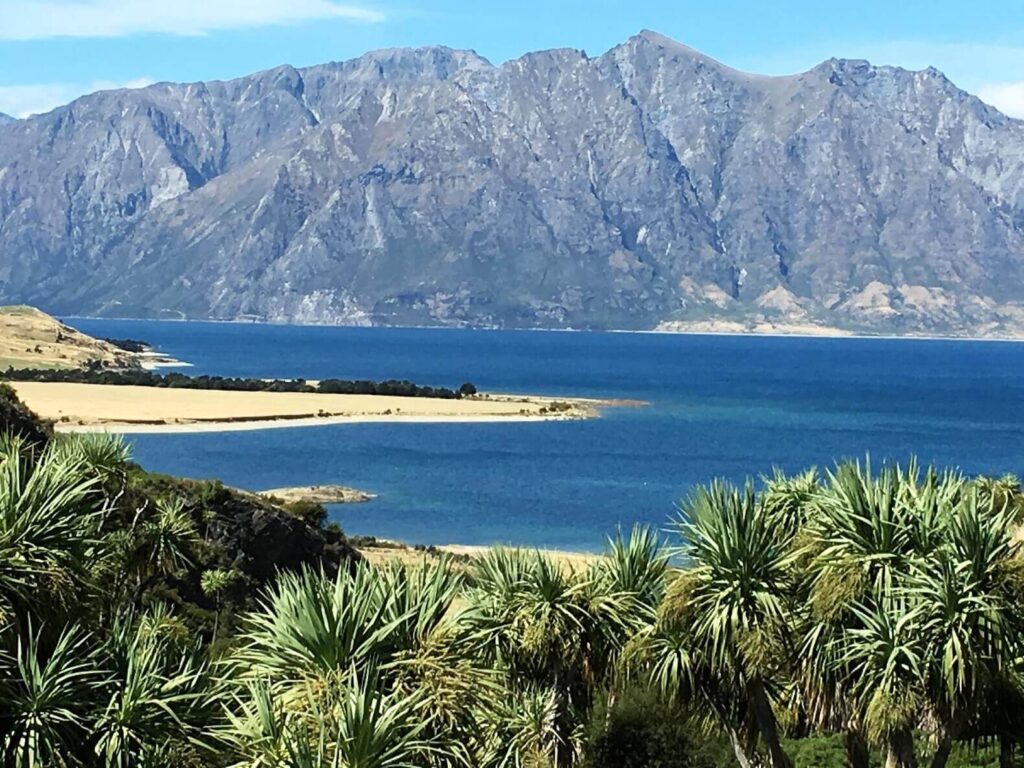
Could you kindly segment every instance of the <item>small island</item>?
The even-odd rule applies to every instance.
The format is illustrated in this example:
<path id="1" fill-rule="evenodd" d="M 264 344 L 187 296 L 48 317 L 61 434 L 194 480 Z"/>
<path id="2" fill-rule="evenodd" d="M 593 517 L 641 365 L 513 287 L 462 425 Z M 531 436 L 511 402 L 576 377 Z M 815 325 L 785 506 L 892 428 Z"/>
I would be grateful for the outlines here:
<path id="1" fill-rule="evenodd" d="M 309 486 L 278 488 L 261 491 L 257 494 L 272 501 L 287 504 L 302 502 L 313 504 L 343 504 L 368 502 L 376 498 L 376 494 L 340 485 L 327 484 Z"/>

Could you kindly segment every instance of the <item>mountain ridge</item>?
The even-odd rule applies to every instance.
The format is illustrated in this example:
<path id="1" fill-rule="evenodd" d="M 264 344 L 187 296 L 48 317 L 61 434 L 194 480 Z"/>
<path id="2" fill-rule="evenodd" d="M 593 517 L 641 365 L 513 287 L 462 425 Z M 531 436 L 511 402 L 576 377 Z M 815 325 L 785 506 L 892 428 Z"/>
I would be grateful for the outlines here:
<path id="1" fill-rule="evenodd" d="M 0 301 L 42 304 L 60 313 L 314 322 L 683 330 L 713 321 L 754 328 L 765 323 L 882 332 L 1018 335 L 1024 328 L 1024 126 L 957 88 L 937 70 L 912 71 L 835 58 L 799 74 L 769 77 L 741 72 L 654 32 L 645 31 L 596 57 L 569 48 L 536 52 L 496 66 L 477 54 L 439 46 L 371 52 L 355 59 L 299 69 L 285 65 L 238 79 L 95 93 L 49 113 L 0 128 Z"/>

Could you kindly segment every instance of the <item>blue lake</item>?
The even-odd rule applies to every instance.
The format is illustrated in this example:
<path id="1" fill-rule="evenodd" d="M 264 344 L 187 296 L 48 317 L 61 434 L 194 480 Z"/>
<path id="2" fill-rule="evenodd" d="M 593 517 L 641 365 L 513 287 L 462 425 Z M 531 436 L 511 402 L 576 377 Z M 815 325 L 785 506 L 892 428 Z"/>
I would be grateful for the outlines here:
<path id="1" fill-rule="evenodd" d="M 975 473 L 1017 473 L 1024 468 L 1024 344 L 959 341 L 789 338 L 409 329 L 377 329 L 75 319 L 74 325 L 95 336 L 140 338 L 195 366 L 188 372 L 257 377 L 406 378 L 422 384 L 457 386 L 468 379 L 484 390 L 644 400 L 648 407 L 610 409 L 599 419 L 587 422 L 483 424 L 363 424 L 223 433 L 131 436 L 137 460 L 150 469 L 198 478 L 220 478 L 229 484 L 253 489 L 325 483 L 351 485 L 380 494 L 371 504 L 332 507 L 332 515 L 348 533 L 369 534 L 427 544 L 500 542 L 571 549 L 599 549 L 608 534 L 639 521 L 664 528 L 693 486 L 719 476 L 737 480 L 779 467 L 791 472 L 813 465 L 828 467 L 839 457 L 905 460 L 910 454 Z"/>

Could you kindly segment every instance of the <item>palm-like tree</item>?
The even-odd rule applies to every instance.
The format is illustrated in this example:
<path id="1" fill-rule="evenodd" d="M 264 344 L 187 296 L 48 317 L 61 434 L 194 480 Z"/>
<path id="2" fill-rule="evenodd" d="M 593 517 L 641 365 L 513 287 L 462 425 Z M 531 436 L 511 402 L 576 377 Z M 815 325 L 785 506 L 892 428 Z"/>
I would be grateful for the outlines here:
<path id="1" fill-rule="evenodd" d="M 469 651 L 484 663 L 505 668 L 511 688 L 516 691 L 544 691 L 551 704 L 550 737 L 542 740 L 550 750 L 548 757 L 554 766 L 572 766 L 578 751 L 573 735 L 582 714 L 588 710 L 592 691 L 610 671 L 612 661 L 629 636 L 638 604 L 636 594 L 618 589 L 619 584 L 636 576 L 646 579 L 642 569 L 618 571 L 612 566 L 580 572 L 555 563 L 539 552 L 508 551 L 498 548 L 484 555 L 471 571 L 466 597 L 467 606 L 458 618 Z"/>
<path id="2" fill-rule="evenodd" d="M 182 751 L 213 750 L 215 745 L 204 736 L 204 728 L 212 722 L 214 697 L 210 693 L 208 669 L 199 647 L 192 640 L 181 641 L 164 630 L 173 625 L 169 611 L 158 606 L 152 614 L 135 621 L 122 620 L 115 624 L 103 651 L 109 675 L 103 689 L 104 699 L 92 728 L 96 754 L 107 768 L 128 768 L 139 765 L 169 765 Z"/>
<path id="3" fill-rule="evenodd" d="M 50 453 L 62 460 L 84 464 L 90 472 L 105 481 L 124 472 L 131 458 L 131 448 L 122 436 L 103 433 L 58 434 L 49 446 Z"/>
<path id="4" fill-rule="evenodd" d="M 430 755 L 447 753 L 446 745 L 435 746 L 420 736 L 429 723 L 424 698 L 397 697 L 383 692 L 381 682 L 373 674 L 352 673 L 346 684 L 326 692 L 311 685 L 304 686 L 306 699 L 295 699 L 296 707 L 285 704 L 266 686 L 254 685 L 227 710 L 228 723 L 223 732 L 224 742 L 236 757 L 231 768 L 419 768 Z"/>
<path id="5" fill-rule="evenodd" d="M 1017 513 L 1005 488 L 970 482 L 956 472 L 920 471 L 913 460 L 905 469 L 887 466 L 874 475 L 868 466 L 845 464 L 829 475 L 829 485 L 812 505 L 793 562 L 801 598 L 796 618 L 802 640 L 797 660 L 798 680 L 819 726 L 847 729 L 853 765 L 865 766 L 864 734 L 884 746 L 888 766 L 916 765 L 912 732 L 923 725 L 935 735 L 934 767 L 944 766 L 953 743 L 991 703 L 993 690 L 1014 690 L 1010 669 L 1019 637 L 1017 587 L 1007 577 L 1017 552 L 1013 531 Z"/>
<path id="6" fill-rule="evenodd" d="M 698 489 L 684 510 L 680 529 L 684 543 L 679 554 L 690 563 L 690 573 L 672 594 L 676 613 L 690 616 L 687 628 L 694 655 L 707 672 L 697 676 L 730 681 L 732 690 L 740 691 L 774 768 L 788 767 L 791 763 L 782 748 L 777 720 L 771 703 L 775 677 L 788 671 L 783 666 L 789 654 L 792 585 L 787 560 L 792 536 L 783 525 L 776 525 L 770 510 L 758 499 L 750 482 L 740 489 L 718 481 L 708 487 Z"/>
<path id="7" fill-rule="evenodd" d="M 446 636 L 445 622 L 460 583 L 447 560 L 414 568 L 395 564 L 377 569 L 364 565 L 351 572 L 342 569 L 334 579 L 313 571 L 282 575 L 266 594 L 260 609 L 245 617 L 238 649 L 222 663 L 223 676 L 231 692 L 229 710 L 236 749 L 246 765 L 281 765 L 402 766 L 452 758 L 458 752 L 451 734 L 466 723 L 466 711 L 487 689 L 463 684 L 485 682 L 482 675 L 470 676 Z"/>
<path id="8" fill-rule="evenodd" d="M 284 573 L 266 593 L 259 610 L 244 617 L 240 648 L 226 662 L 234 673 L 247 680 L 268 681 L 277 694 L 316 676 L 347 676 L 351 670 L 360 673 L 394 661 L 400 654 L 411 651 L 441 622 L 457 592 L 457 578 L 444 561 L 407 575 L 400 567 L 378 570 L 364 565 L 351 572 L 342 569 L 333 580 L 320 572 Z"/>
<path id="9" fill-rule="evenodd" d="M 75 765 L 91 735 L 92 713 L 107 681 L 99 656 L 91 639 L 81 628 L 69 627 L 52 638 L 30 622 L 25 633 L 18 638 L 15 652 L 10 656 L 0 656 L 0 735 L 3 763 L 18 768 L 41 768 Z"/>
<path id="10" fill-rule="evenodd" d="M 191 564 L 191 552 L 199 540 L 196 524 L 186 507 L 183 498 L 173 497 L 158 500 L 152 513 L 141 521 L 137 528 L 132 544 L 135 550 L 131 559 L 138 572 L 141 585 L 157 577 L 172 576 L 178 574 Z"/>
<path id="11" fill-rule="evenodd" d="M 913 730 L 919 721 L 924 701 L 920 692 L 924 682 L 924 665 L 920 639 L 915 633 L 914 617 L 906 600 L 888 597 L 876 602 L 856 605 L 852 610 L 857 620 L 856 625 L 843 631 L 841 635 L 841 654 L 838 658 L 842 672 L 850 674 L 849 691 L 858 710 L 869 738 L 886 746 L 886 768 L 915 768 L 917 763 L 914 751 Z"/>
<path id="12" fill-rule="evenodd" d="M 559 710 L 556 693 L 550 689 L 528 687 L 517 691 L 506 690 L 505 695 L 494 700 L 491 706 L 482 709 L 480 713 L 485 735 L 482 743 L 476 751 L 475 760 L 470 764 L 479 768 L 549 768 L 553 763 L 553 755 L 570 750 L 572 745 L 564 743 L 562 731 L 558 726 Z"/>
<path id="13" fill-rule="evenodd" d="M 104 513 L 104 500 L 98 492 L 99 479 L 82 460 L 51 447 L 40 458 L 25 449 L 19 439 L 4 440 L 0 454 L 0 621 L 11 621 L 30 610 L 47 613 L 67 603 L 73 593 L 88 581 L 88 566 Z"/>
<path id="14" fill-rule="evenodd" d="M 954 739 L 991 714 L 993 694 L 999 692 L 1008 706 L 1020 705 L 1020 688 L 1013 672 L 1014 663 L 1020 656 L 1024 625 L 1019 586 L 1011 576 L 1022 547 L 1015 530 L 1017 512 L 1004 498 L 970 487 L 949 515 L 946 545 L 934 557 L 920 563 L 908 580 L 908 592 L 914 601 L 917 630 L 923 644 L 929 713 L 937 725 L 937 749 L 932 765 L 936 768 L 944 767 Z"/>

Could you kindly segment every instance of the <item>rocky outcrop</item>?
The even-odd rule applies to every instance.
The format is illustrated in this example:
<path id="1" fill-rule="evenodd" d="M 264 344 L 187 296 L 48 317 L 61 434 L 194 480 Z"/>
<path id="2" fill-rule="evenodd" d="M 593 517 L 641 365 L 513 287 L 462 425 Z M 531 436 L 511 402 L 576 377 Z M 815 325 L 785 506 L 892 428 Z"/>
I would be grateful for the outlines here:
<path id="1" fill-rule="evenodd" d="M 370 501 L 376 498 L 375 494 L 349 487 L 331 484 L 323 485 L 277 488 L 258 492 L 259 495 L 274 502 L 286 504 L 291 504 L 296 502 L 316 505 L 361 503 Z"/>
<path id="2" fill-rule="evenodd" d="M 204 570 L 219 568 L 237 572 L 245 578 L 240 587 L 246 595 L 271 581 L 280 570 L 295 571 L 305 568 L 320 569 L 333 576 L 340 568 L 352 566 L 361 558 L 339 529 L 308 519 L 259 496 L 230 488 L 218 482 L 188 480 L 134 469 L 129 476 L 128 497 L 135 509 L 153 504 L 160 498 L 179 498 L 204 537 L 203 562 L 190 569 L 180 586 L 192 599 L 201 600 L 200 577 Z"/>
<path id="3" fill-rule="evenodd" d="M 237 80 L 97 93 L 44 115 L 0 126 L 0 300 L 38 303 L 64 313 L 370 324 L 477 325 L 507 327 L 672 328 L 698 322 L 823 326 L 892 332 L 1021 333 L 1024 322 L 1024 126 L 960 90 L 935 69 L 918 72 L 835 59 L 796 76 L 762 77 L 741 73 L 655 33 L 644 32 L 596 58 L 574 50 L 544 51 L 495 67 L 472 52 L 435 48 L 376 51 L 358 59 L 300 70 L 282 67 Z"/>

